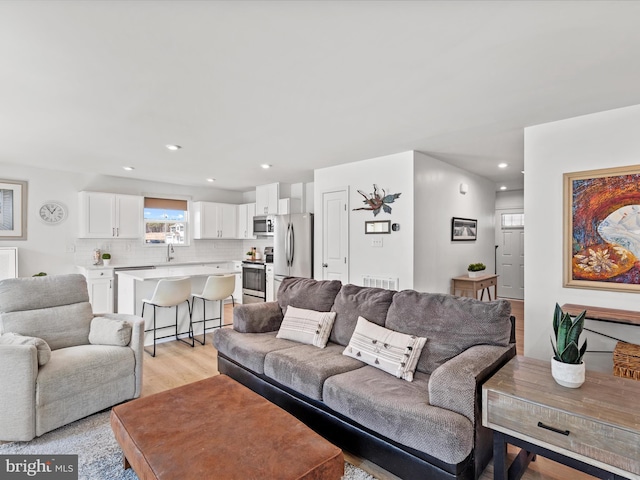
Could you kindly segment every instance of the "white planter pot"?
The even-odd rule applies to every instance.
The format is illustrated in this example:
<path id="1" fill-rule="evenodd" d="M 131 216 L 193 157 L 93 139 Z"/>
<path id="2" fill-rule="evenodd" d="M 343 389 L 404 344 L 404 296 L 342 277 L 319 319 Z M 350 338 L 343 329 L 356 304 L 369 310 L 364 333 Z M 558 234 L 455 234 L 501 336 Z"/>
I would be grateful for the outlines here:
<path id="1" fill-rule="evenodd" d="M 571 388 L 578 388 L 585 382 L 585 366 L 584 362 L 580 364 L 569 364 L 557 361 L 552 356 L 551 363 L 551 370 L 553 378 L 559 385 Z"/>
<path id="2" fill-rule="evenodd" d="M 110 263 L 111 259 L 103 259 L 103 264 L 104 266 L 108 266 Z"/>
<path id="3" fill-rule="evenodd" d="M 476 278 L 481 277 L 486 275 L 486 270 L 481 270 L 483 271 L 468 271 L 468 274 L 469 278 Z"/>

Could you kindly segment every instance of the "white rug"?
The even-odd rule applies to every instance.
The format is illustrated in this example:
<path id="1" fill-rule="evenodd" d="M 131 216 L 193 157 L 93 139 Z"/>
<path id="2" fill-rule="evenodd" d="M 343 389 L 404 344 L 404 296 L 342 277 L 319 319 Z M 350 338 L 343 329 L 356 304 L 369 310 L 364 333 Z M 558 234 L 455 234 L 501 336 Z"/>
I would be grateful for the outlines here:
<path id="1" fill-rule="evenodd" d="M 133 470 L 123 470 L 123 462 L 122 453 L 112 432 L 109 421 L 110 411 L 105 411 L 75 422 L 71 424 L 48 433 L 29 442 L 15 442 L 0 445 L 0 454 L 48 455 L 53 454 L 78 454 L 79 480 L 139 480 Z M 350 464 L 345 461 L 345 475 L 342 480 L 375 480 L 375 478 L 364 471 Z"/>

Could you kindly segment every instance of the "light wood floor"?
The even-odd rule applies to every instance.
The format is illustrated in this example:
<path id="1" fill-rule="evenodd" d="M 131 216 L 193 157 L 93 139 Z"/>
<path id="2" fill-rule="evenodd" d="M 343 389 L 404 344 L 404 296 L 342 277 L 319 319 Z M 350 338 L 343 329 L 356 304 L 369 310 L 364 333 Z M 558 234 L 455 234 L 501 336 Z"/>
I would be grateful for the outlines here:
<path id="1" fill-rule="evenodd" d="M 145 354 L 143 366 L 143 385 L 142 396 L 146 396 L 212 376 L 218 374 L 216 357 L 217 353 L 211 342 L 211 334 L 208 333 L 206 346 L 197 344 L 194 349 L 180 342 L 168 342 L 158 345 L 155 359 Z M 538 456 L 536 461 L 532 463 L 523 477 L 523 480 L 585 480 L 595 478 Z M 398 480 L 398 477 L 384 470 L 370 462 L 351 455 L 345 452 L 345 458 L 354 465 L 358 466 L 380 480 Z M 523 354 L 524 330 L 524 306 L 522 301 L 512 301 L 512 313 L 516 318 L 516 344 L 518 354 Z M 483 473 L 479 480 L 491 480 L 493 476 L 493 464 L 491 463 Z M 232 318 L 232 305 L 225 305 L 225 318 Z M 511 448 L 509 452 L 511 456 L 515 456 L 516 450 Z"/>

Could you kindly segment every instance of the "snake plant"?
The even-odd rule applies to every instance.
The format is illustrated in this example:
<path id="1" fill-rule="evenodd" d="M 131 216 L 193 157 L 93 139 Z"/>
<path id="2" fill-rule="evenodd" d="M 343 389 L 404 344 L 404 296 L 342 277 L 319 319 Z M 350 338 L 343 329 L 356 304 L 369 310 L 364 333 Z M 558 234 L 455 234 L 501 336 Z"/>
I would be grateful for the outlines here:
<path id="1" fill-rule="evenodd" d="M 556 303 L 553 320 L 553 326 L 555 337 L 555 346 L 552 338 L 551 341 L 555 360 L 563 363 L 574 364 L 580 364 L 587 348 L 587 341 L 586 338 L 582 346 L 578 349 L 578 341 L 583 329 L 586 311 L 582 312 L 573 319 L 568 313 L 563 312 L 559 305 Z"/>

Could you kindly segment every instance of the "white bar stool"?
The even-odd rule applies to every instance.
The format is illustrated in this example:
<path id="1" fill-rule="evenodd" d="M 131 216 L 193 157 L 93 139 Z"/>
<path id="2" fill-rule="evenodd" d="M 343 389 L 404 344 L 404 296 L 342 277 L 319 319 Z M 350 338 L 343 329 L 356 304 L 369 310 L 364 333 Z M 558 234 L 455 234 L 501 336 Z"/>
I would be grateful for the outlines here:
<path id="1" fill-rule="evenodd" d="M 235 288 L 235 274 L 227 275 L 213 275 L 208 277 L 202 293 L 192 293 L 193 298 L 191 316 L 194 310 L 196 297 L 203 300 L 203 319 L 195 321 L 191 320 L 191 324 L 199 323 L 203 323 L 203 340 L 201 341 L 194 337 L 200 344 L 205 345 L 206 341 L 205 337 L 207 329 L 206 322 L 213 320 L 219 320 L 219 325 L 208 328 L 219 328 L 232 324 L 222 324 L 223 312 L 223 300 L 231 296 L 234 308 L 235 306 L 235 301 L 232 294 Z M 219 317 L 209 318 L 206 317 L 206 301 L 219 301 Z"/>
<path id="2" fill-rule="evenodd" d="M 153 331 L 153 351 L 149 352 L 145 347 L 145 351 L 155 358 L 156 351 L 156 340 L 173 336 L 174 335 L 168 335 L 160 337 L 156 337 L 156 330 L 168 328 L 172 326 L 156 327 L 156 307 L 175 307 L 176 314 L 175 325 L 175 334 L 176 340 L 179 340 L 188 345 L 194 348 L 193 329 L 191 322 L 191 307 L 189 302 L 189 298 L 191 294 L 191 283 L 190 278 L 186 278 L 172 279 L 160 279 L 157 284 L 151 299 L 142 299 L 142 316 L 144 319 L 144 311 L 146 304 L 153 305 L 153 328 L 144 331 L 146 332 Z M 189 338 L 191 338 L 191 343 L 178 337 L 178 307 L 182 302 L 186 302 L 189 310 Z"/>

